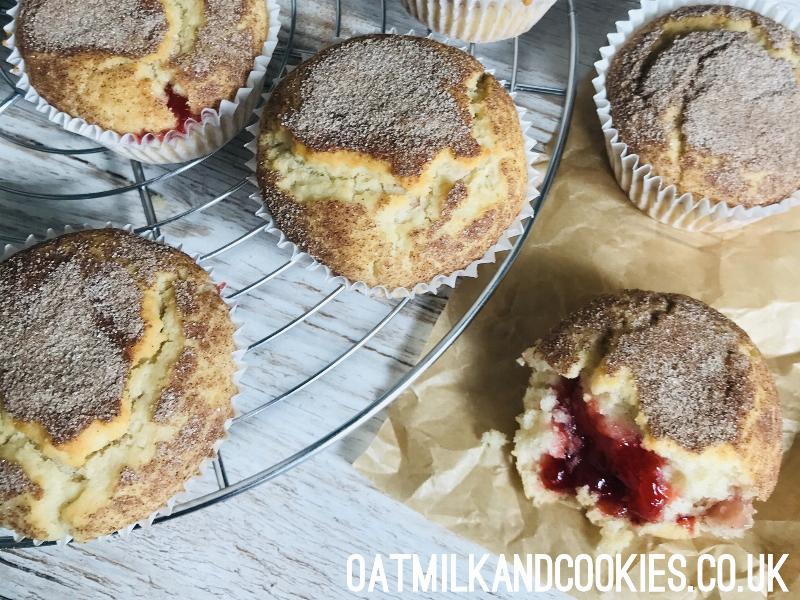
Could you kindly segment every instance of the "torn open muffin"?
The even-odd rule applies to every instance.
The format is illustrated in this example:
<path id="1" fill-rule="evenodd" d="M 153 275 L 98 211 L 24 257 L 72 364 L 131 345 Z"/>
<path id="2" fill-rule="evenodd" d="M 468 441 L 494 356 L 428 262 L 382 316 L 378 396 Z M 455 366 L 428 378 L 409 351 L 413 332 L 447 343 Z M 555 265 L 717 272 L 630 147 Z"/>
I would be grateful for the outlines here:
<path id="1" fill-rule="evenodd" d="M 526 494 L 537 505 L 561 500 L 584 508 L 589 519 L 601 528 L 607 544 L 618 547 L 627 544 L 634 534 L 650 534 L 668 538 L 687 538 L 705 534 L 734 538 L 753 524 L 753 500 L 766 500 L 776 484 L 781 456 L 781 411 L 774 383 L 762 356 L 745 332 L 720 313 L 697 300 L 681 295 L 629 290 L 616 295 L 602 295 L 574 313 L 523 354 L 523 361 L 533 369 L 513 450 Z"/>

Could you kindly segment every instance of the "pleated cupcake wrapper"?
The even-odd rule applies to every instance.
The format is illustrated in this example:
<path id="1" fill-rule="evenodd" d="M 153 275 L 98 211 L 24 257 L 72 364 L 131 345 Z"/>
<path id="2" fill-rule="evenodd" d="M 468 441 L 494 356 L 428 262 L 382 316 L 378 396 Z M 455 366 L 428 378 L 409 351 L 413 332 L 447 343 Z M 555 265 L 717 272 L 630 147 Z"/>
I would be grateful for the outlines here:
<path id="1" fill-rule="evenodd" d="M 233 381 L 239 390 L 231 399 L 234 416 L 224 422 L 225 437 L 219 439 L 213 445 L 213 456 L 202 461 L 198 468 L 198 473 L 184 483 L 183 489 L 179 491 L 162 506 L 145 518 L 133 523 L 110 534 L 95 539 L 102 540 L 111 538 L 115 535 L 126 539 L 136 527 L 149 528 L 157 517 L 170 515 L 178 502 L 184 499 L 211 470 L 211 465 L 216 458 L 219 450 L 227 438 L 229 429 L 235 418 L 241 414 L 237 404 L 242 391 L 240 384 L 247 367 L 244 359 L 246 348 L 243 332 L 244 323 L 237 316 L 238 303 L 223 297 L 223 301 L 229 307 L 230 317 L 236 329 L 233 336 L 236 349 L 233 353 L 233 359 L 237 369 L 233 376 Z M 30 247 L 38 243 L 56 238 L 64 234 L 85 230 L 108 228 L 118 228 L 135 234 L 133 225 L 118 226 L 108 221 L 103 227 L 95 227 L 85 224 L 81 226 L 64 225 L 63 232 L 48 228 L 43 239 L 38 238 L 32 234 L 28 236 L 24 244 L 20 245 L 6 244 L 0 257 L 0 263 L 19 251 Z M 189 255 L 213 279 L 213 268 L 202 265 L 199 261 L 199 254 L 185 252 L 180 244 L 173 245 L 166 242 L 163 235 L 157 238 L 148 234 L 137 234 L 142 237 L 180 250 Z M 56 546 L 65 547 L 72 541 L 73 537 L 67 536 L 56 541 Z M 12 531 L 15 541 L 21 541 L 26 537 Z M 33 539 L 33 544 L 39 546 L 45 541 Z"/>
<path id="2" fill-rule="evenodd" d="M 280 11 L 276 0 L 265 0 L 269 17 L 268 34 L 260 55 L 255 58 L 254 66 L 248 76 L 245 87 L 239 88 L 232 101 L 225 99 L 221 101 L 218 109 L 204 108 L 201 112 L 201 122 L 189 118 L 184 125 L 184 131 L 172 130 L 160 137 L 150 133 L 140 136 L 129 133 L 121 135 L 114 131 L 107 130 L 61 111 L 49 104 L 32 86 L 25 69 L 25 62 L 16 44 L 17 15 L 20 7 L 19 2 L 6 13 L 13 19 L 5 28 L 8 37 L 4 43 L 11 51 L 8 61 L 20 77 L 17 87 L 24 92 L 25 99 L 34 104 L 38 111 L 46 114 L 49 120 L 69 131 L 81 135 L 126 157 L 150 164 L 163 164 L 184 162 L 204 156 L 220 148 L 232 139 L 244 128 L 258 102 L 269 62 L 277 45 L 280 26 Z"/>
<path id="3" fill-rule="evenodd" d="M 277 244 L 281 249 L 290 249 L 292 261 L 310 270 L 322 270 L 327 282 L 362 292 L 369 296 L 396 299 L 406 298 L 428 293 L 435 293 L 443 285 L 454 287 L 459 277 L 477 277 L 479 265 L 496 262 L 496 253 L 510 250 L 513 246 L 512 240 L 524 231 L 524 221 L 533 216 L 531 202 L 538 194 L 537 184 L 540 175 L 532 165 L 539 160 L 541 155 L 533 150 L 537 142 L 529 133 L 533 122 L 524 108 L 515 105 L 520 120 L 528 169 L 528 187 L 525 200 L 515 220 L 505 231 L 498 241 L 489 248 L 482 257 L 467 266 L 452 273 L 437 275 L 428 282 L 418 283 L 411 289 L 401 287 L 390 289 L 385 286 L 372 286 L 362 281 L 352 281 L 340 275 L 335 274 L 328 266 L 318 261 L 287 238 L 277 226 L 272 216 L 266 207 L 256 178 L 258 134 L 263 110 L 263 106 L 257 110 L 258 120 L 246 129 L 255 137 L 244 146 L 254 155 L 246 164 L 252 172 L 248 179 L 258 190 L 249 197 L 259 205 L 256 215 L 267 221 L 266 232 L 278 238 Z M 414 35 L 413 29 L 406 35 Z M 393 34 L 397 31 L 392 29 L 388 32 Z M 487 73 L 493 74 L 493 70 L 486 70 Z M 280 78 L 275 80 L 274 84 L 278 83 Z M 512 93 L 512 99 L 516 96 Z"/>
<path id="4" fill-rule="evenodd" d="M 676 187 L 658 176 L 651 165 L 643 162 L 622 140 L 613 122 L 606 87 L 607 72 L 616 53 L 633 33 L 646 23 L 683 6 L 706 4 L 732 5 L 754 11 L 772 19 L 800 35 L 800 2 L 793 0 L 642 0 L 641 8 L 629 11 L 629 20 L 616 22 L 616 32 L 608 35 L 609 45 L 600 49 L 601 59 L 594 64 L 598 76 L 592 80 L 596 93 L 594 99 L 605 139 L 606 150 L 617 181 L 632 203 L 655 220 L 679 228 L 695 231 L 720 232 L 739 228 L 773 215 L 781 214 L 800 204 L 800 189 L 779 203 L 753 207 L 733 206 L 704 197 L 697 197 L 690 192 L 680 194 Z M 796 118 L 795 114 L 786 118 Z"/>
<path id="5" fill-rule="evenodd" d="M 556 1 L 554 0 L 533 0 L 533 5 L 526 5 L 520 0 L 402 0 L 402 4 L 410 14 L 430 29 L 447 37 L 463 41 L 480 43 L 496 41 L 515 37 L 530 30 Z"/>

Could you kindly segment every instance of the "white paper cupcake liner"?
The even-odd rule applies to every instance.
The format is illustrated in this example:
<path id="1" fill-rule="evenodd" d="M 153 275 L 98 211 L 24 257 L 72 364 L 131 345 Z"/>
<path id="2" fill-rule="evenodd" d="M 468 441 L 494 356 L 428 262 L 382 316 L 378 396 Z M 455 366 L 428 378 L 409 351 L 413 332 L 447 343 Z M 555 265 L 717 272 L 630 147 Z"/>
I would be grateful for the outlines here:
<path id="1" fill-rule="evenodd" d="M 12 51 L 7 61 L 14 66 L 14 72 L 20 76 L 17 87 L 24 92 L 24 98 L 33 104 L 39 112 L 45 113 L 49 120 L 69 131 L 86 137 L 126 157 L 150 164 L 163 164 L 184 162 L 204 156 L 220 148 L 236 136 L 245 126 L 258 102 L 269 62 L 277 44 L 280 27 L 280 11 L 276 0 L 265 0 L 269 19 L 267 38 L 247 78 L 246 86 L 238 89 L 233 100 L 222 99 L 218 108 L 206 108 L 201 111 L 201 121 L 187 120 L 183 127 L 183 131 L 173 130 L 159 136 L 150 133 L 140 136 L 130 133 L 120 135 L 114 131 L 107 130 L 61 111 L 52 106 L 32 87 L 25 69 L 25 62 L 16 45 L 16 19 L 20 6 L 19 2 L 6 13 L 13 19 L 4 29 L 8 36 L 4 44 Z"/>
<path id="2" fill-rule="evenodd" d="M 246 163 L 252 174 L 247 178 L 258 190 L 249 197 L 259 205 L 256 215 L 267 221 L 266 232 L 278 238 L 277 247 L 291 250 L 291 261 L 304 266 L 309 270 L 322 270 L 326 277 L 326 281 L 373 296 L 394 299 L 400 299 L 428 293 L 435 293 L 442 285 L 454 287 L 459 277 L 477 277 L 479 265 L 495 262 L 497 253 L 510 250 L 513 246 L 512 239 L 523 233 L 525 220 L 533 216 L 531 202 L 538 194 L 537 184 L 541 174 L 532 166 L 539 160 L 540 154 L 533 151 L 536 141 L 529 133 L 533 121 L 528 115 L 526 109 L 515 105 L 520 120 L 528 169 L 528 189 L 519 213 L 513 222 L 504 232 L 498 241 L 489 248 L 482 257 L 474 261 L 467 266 L 452 273 L 438 275 L 428 282 L 416 284 L 412 289 L 400 287 L 391 289 L 384 286 L 371 286 L 362 281 L 351 281 L 343 276 L 337 275 L 328 267 L 290 241 L 276 225 L 272 216 L 265 206 L 256 177 L 256 162 L 258 137 L 263 107 L 257 110 L 258 120 L 246 129 L 254 136 L 245 146 L 254 156 Z M 492 69 L 486 72 L 492 74 Z M 516 96 L 512 93 L 512 99 Z"/>
<path id="3" fill-rule="evenodd" d="M 800 0 L 642 0 L 641 8 L 629 11 L 629 20 L 616 22 L 617 31 L 608 35 L 609 45 L 600 49 L 601 59 L 594 64 L 598 75 L 592 80 L 596 93 L 593 97 L 604 135 L 606 150 L 617 181 L 632 203 L 655 220 L 679 228 L 695 231 L 718 232 L 739 228 L 773 215 L 781 214 L 800 204 L 800 190 L 780 202 L 756 207 L 731 206 L 723 202 L 715 202 L 705 197 L 696 197 L 690 192 L 682 193 L 655 173 L 652 166 L 641 161 L 620 138 L 618 130 L 614 126 L 606 89 L 607 72 L 616 53 L 633 33 L 646 23 L 683 6 L 705 4 L 731 5 L 751 10 L 772 19 L 800 35 Z M 795 114 L 786 118 L 798 118 Z"/>
<path id="4" fill-rule="evenodd" d="M 230 316 L 235 328 L 233 339 L 236 349 L 233 353 L 233 359 L 237 369 L 233 376 L 233 381 L 239 391 L 230 399 L 234 415 L 223 423 L 225 436 L 217 440 L 212 446 L 213 456 L 203 460 L 198 468 L 198 473 L 184 482 L 183 487 L 161 507 L 145 518 L 130 524 L 110 534 L 99 537 L 88 541 L 109 539 L 116 535 L 126 539 L 137 526 L 144 529 L 151 527 L 157 517 L 171 515 L 176 504 L 184 500 L 187 494 L 191 494 L 193 487 L 208 475 L 220 449 L 228 437 L 228 432 L 234 420 L 240 413 L 238 402 L 241 395 L 241 382 L 247 367 L 244 358 L 246 351 L 246 344 L 243 334 L 243 323 L 237 316 L 237 302 L 221 297 L 229 309 Z M 44 238 L 38 238 L 31 233 L 23 245 L 6 244 L 0 258 L 0 263 L 19 251 L 41 242 L 55 238 L 61 235 L 78 231 L 105 228 L 117 228 L 134 234 L 134 227 L 130 223 L 120 227 L 108 221 L 103 227 L 93 227 L 88 225 L 76 226 L 66 225 L 61 232 L 47 228 Z M 186 253 L 204 270 L 208 273 L 213 282 L 218 283 L 213 278 L 213 268 L 204 266 L 198 260 L 200 254 L 184 252 L 181 244 L 168 244 L 163 236 L 156 238 L 149 234 L 138 234 L 145 238 L 177 249 Z M 56 541 L 56 546 L 65 547 L 73 541 L 73 537 L 67 536 Z M 16 542 L 23 541 L 26 537 L 10 529 Z M 43 544 L 45 540 L 31 539 L 32 543 L 36 546 Z"/>
<path id="5" fill-rule="evenodd" d="M 515 37 L 530 30 L 556 1 L 554 0 L 533 0 L 533 4 L 527 5 L 521 0 L 402 0 L 403 5 L 409 13 L 431 30 L 451 38 L 463 41 L 480 43 L 496 41 Z"/>

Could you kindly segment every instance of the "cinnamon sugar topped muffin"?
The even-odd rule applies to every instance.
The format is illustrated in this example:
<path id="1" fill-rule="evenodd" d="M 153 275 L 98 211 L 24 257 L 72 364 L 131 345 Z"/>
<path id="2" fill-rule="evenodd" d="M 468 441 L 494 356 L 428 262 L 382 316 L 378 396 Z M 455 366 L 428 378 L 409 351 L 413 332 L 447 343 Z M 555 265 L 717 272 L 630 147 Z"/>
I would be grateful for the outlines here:
<path id="1" fill-rule="evenodd" d="M 117 229 L 106 229 L 67 234 L 19 252 L 0 264 L 0 525 L 35 539 L 56 540 L 69 536 L 81 541 L 114 532 L 150 515 L 183 488 L 224 435 L 224 422 L 232 416 L 231 398 L 235 394 L 232 327 L 227 308 L 207 274 L 190 257 L 177 250 Z"/>
<path id="2" fill-rule="evenodd" d="M 264 109 L 257 145 L 257 176 L 267 209 L 289 239 L 339 275 L 374 286 L 410 289 L 441 274 L 450 274 L 484 255 L 519 214 L 525 200 L 527 169 L 523 139 L 516 109 L 503 87 L 474 58 L 457 49 L 427 39 L 408 36 L 376 35 L 354 38 L 325 50 L 295 70 L 279 83 Z"/>
<path id="3" fill-rule="evenodd" d="M 118 133 L 158 133 L 181 128 L 188 117 L 199 121 L 204 108 L 218 108 L 221 101 L 232 100 L 239 88 L 243 87 L 266 38 L 268 19 L 264 0 L 22 0 L 17 27 L 17 45 L 24 59 L 31 84 L 47 102 L 62 111 Z"/>
<path id="4" fill-rule="evenodd" d="M 800 37 L 777 22 L 749 10 L 723 5 L 685 6 L 642 26 L 616 53 L 607 75 L 606 85 L 613 123 L 622 142 L 669 185 L 674 183 L 680 193 L 690 192 L 699 198 L 747 207 L 777 203 L 800 189 L 800 120 L 794 117 L 800 113 Z"/>
<path id="5" fill-rule="evenodd" d="M 632 534 L 651 534 L 669 538 L 687 538 L 709 533 L 723 537 L 737 536 L 752 525 L 754 499 L 766 500 L 776 485 L 781 456 L 781 412 L 774 382 L 760 353 L 746 334 L 723 315 L 687 296 L 630 290 L 614 295 L 601 296 L 575 312 L 523 354 L 523 359 L 533 370 L 514 451 L 526 493 L 537 505 L 561 500 L 585 508 L 588 518 L 600 527 L 610 547 L 624 545 Z"/>

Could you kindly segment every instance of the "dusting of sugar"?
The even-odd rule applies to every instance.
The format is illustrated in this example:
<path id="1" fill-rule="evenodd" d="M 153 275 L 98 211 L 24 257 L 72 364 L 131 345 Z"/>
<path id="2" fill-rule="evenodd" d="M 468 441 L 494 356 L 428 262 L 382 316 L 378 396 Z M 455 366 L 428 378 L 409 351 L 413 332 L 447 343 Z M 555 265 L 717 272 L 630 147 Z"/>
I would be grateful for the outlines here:
<path id="1" fill-rule="evenodd" d="M 740 36 L 706 59 L 694 84 L 695 92 L 687 106 L 683 130 L 689 144 L 703 148 L 715 154 L 729 154 L 758 167 L 779 163 L 781 169 L 800 169 L 800 88 L 791 64 L 787 61 L 770 57 L 765 50 Z"/>
<path id="2" fill-rule="evenodd" d="M 184 388 L 187 376 L 195 370 L 197 362 L 197 358 L 194 351 L 190 348 L 185 348 L 173 366 L 171 378 L 172 383 L 162 390 L 153 412 L 153 421 L 157 423 L 162 423 L 166 422 L 178 411 L 185 396 L 185 390 Z"/>
<path id="3" fill-rule="evenodd" d="M 134 484 L 140 481 L 141 477 L 138 473 L 129 467 L 125 465 L 121 470 L 119 478 L 119 485 L 125 486 Z"/>
<path id="4" fill-rule="evenodd" d="M 138 57 L 155 51 L 163 38 L 168 26 L 162 5 L 159 0 L 25 0 L 22 5 L 19 28 L 22 48 L 36 52 L 75 53 L 88 50 L 104 51 L 123 56 Z"/>
<path id="5" fill-rule="evenodd" d="M 143 334 L 140 285 L 149 283 L 168 251 L 165 247 L 119 230 L 100 230 L 66 235 L 17 253 L 0 265 L 0 407 L 18 421 L 40 423 L 57 445 L 78 436 L 93 420 L 110 421 L 119 414 L 121 398 L 130 364 L 128 352 Z"/>
<path id="6" fill-rule="evenodd" d="M 647 418 L 651 436 L 670 438 L 689 450 L 700 450 L 716 443 L 736 441 L 742 429 L 744 417 L 753 406 L 755 387 L 750 375 L 753 364 L 741 346 L 752 346 L 745 333 L 724 316 L 697 300 L 681 295 L 629 290 L 617 295 L 600 296 L 570 316 L 537 344 L 547 361 L 563 374 L 592 345 L 597 345 L 609 372 L 613 374 L 625 368 L 632 375 L 638 394 L 640 407 Z"/>
<path id="7" fill-rule="evenodd" d="M 749 185 L 741 170 L 767 171 L 774 179 L 762 183 L 763 195 L 777 194 L 792 182 L 781 181 L 800 171 L 800 119 L 794 117 L 800 113 L 800 72 L 788 59 L 771 56 L 763 44 L 765 39 L 771 48 L 791 48 L 800 53 L 800 38 L 778 23 L 747 10 L 721 6 L 695 6 L 679 9 L 644 27 L 616 55 L 609 71 L 607 86 L 614 121 L 623 140 L 639 153 L 652 143 L 665 144 L 671 127 L 679 128 L 682 160 L 693 150 L 727 158 L 723 165 L 711 169 L 707 176 L 714 179 L 721 188 L 734 192 L 745 191 Z M 737 23 L 748 22 L 749 31 L 734 31 L 726 28 L 688 30 L 675 35 L 664 29 L 667 23 L 680 23 L 682 18 L 721 17 Z M 671 109 L 678 113 L 675 125 L 665 126 L 662 117 Z"/>
<path id="8" fill-rule="evenodd" d="M 255 41 L 252 29 L 239 27 L 245 13 L 245 0 L 206 0 L 204 8 L 205 24 L 199 29 L 191 51 L 177 57 L 174 62 L 197 78 L 204 78 L 222 69 L 231 69 L 235 72 L 243 70 L 243 66 L 249 71 Z"/>
<path id="9" fill-rule="evenodd" d="M 785 168 L 800 167 L 800 119 L 786 119 L 787 115 L 800 115 L 800 89 L 790 62 L 770 57 L 764 48 L 750 40 L 746 33 L 726 31 L 696 31 L 676 39 L 670 47 L 660 53 L 648 71 L 643 83 L 643 92 L 659 113 L 678 101 L 683 103 L 683 134 L 689 144 L 716 154 L 727 154 L 758 168 L 785 161 Z M 783 148 L 785 152 L 775 153 L 775 147 Z"/>
<path id="10" fill-rule="evenodd" d="M 0 459 L 0 503 L 5 502 L 23 493 L 30 492 L 36 494 L 41 494 L 41 488 L 29 479 L 20 465 L 5 459 Z"/>
<path id="11" fill-rule="evenodd" d="M 364 153 L 389 161 L 397 175 L 415 175 L 439 151 L 448 146 L 458 156 L 473 156 L 480 150 L 471 132 L 472 118 L 467 105 L 469 101 L 463 83 L 471 74 L 483 72 L 478 62 L 463 52 L 423 38 L 391 35 L 354 38 L 326 50 L 294 71 L 282 81 L 273 97 L 275 103 L 287 100 L 287 105 L 279 116 L 281 123 L 306 145 L 321 150 L 345 149 Z"/>
<path id="12" fill-rule="evenodd" d="M 649 326 L 619 333 L 605 357 L 610 370 L 628 367 L 634 374 L 642 408 L 647 417 L 651 433 L 655 437 L 669 437 L 688 449 L 701 449 L 717 443 L 736 441 L 744 417 L 752 407 L 755 393 L 749 374 L 751 369 L 750 358 L 740 350 L 743 333 L 721 316 L 700 303 L 677 300 L 670 302 L 665 312 L 652 316 Z"/>

